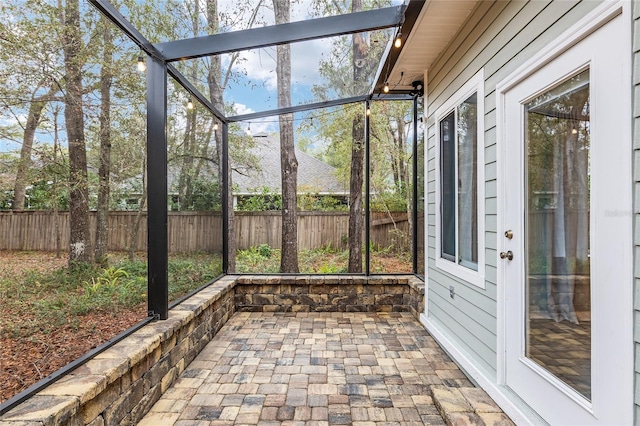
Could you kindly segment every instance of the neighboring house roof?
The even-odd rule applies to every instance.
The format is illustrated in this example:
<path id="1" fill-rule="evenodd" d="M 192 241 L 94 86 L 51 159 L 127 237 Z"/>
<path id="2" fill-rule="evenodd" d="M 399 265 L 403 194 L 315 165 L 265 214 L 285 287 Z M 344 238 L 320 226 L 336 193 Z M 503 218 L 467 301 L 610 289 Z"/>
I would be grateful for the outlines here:
<path id="1" fill-rule="evenodd" d="M 234 170 L 232 177 L 233 186 L 237 189 L 233 192 L 238 195 L 254 194 L 264 187 L 268 187 L 272 191 L 280 193 L 281 189 L 281 171 L 279 134 L 275 133 L 270 134 L 263 133 L 254 135 L 255 146 L 251 149 L 251 153 L 256 156 L 260 165 L 261 170 L 251 170 L 243 175 Z M 298 163 L 298 180 L 297 184 L 299 192 L 311 192 L 323 194 L 344 194 L 348 193 L 346 186 L 340 183 L 336 177 L 336 169 L 324 162 L 296 148 L 295 153 Z"/>
<path id="2" fill-rule="evenodd" d="M 234 195 L 251 195 L 261 193 L 264 187 L 275 193 L 281 193 L 280 141 L 277 133 L 268 134 L 262 133 L 253 136 L 255 145 L 250 151 L 258 160 L 260 170 L 243 168 L 241 173 L 233 169 L 232 182 L 234 188 Z M 308 193 L 343 195 L 348 194 L 348 188 L 337 179 L 336 174 L 337 169 L 322 161 L 296 148 L 295 153 L 298 163 L 298 193 Z M 179 177 L 180 163 L 170 163 L 167 169 L 169 194 L 175 194 Z M 137 176 L 120 183 L 120 189 L 139 196 L 139 188 L 135 185 L 141 182 L 142 176 Z M 203 176 L 215 176 L 212 163 L 206 163 L 201 172 Z"/>

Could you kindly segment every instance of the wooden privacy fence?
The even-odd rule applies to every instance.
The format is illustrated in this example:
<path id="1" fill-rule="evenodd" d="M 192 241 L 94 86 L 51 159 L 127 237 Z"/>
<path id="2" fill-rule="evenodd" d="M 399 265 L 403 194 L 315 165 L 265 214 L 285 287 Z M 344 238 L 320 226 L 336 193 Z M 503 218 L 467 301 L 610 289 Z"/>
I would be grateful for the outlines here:
<path id="1" fill-rule="evenodd" d="M 56 235 L 60 234 L 61 250 L 67 251 L 69 238 L 69 212 L 30 211 L 12 212 L 0 212 L 0 250 L 43 251 L 56 251 Z M 218 252 L 222 251 L 222 220 L 220 212 L 168 212 L 169 253 Z M 298 212 L 298 245 L 300 250 L 331 246 L 338 249 L 346 249 L 348 240 L 348 212 Z M 235 223 L 237 249 L 244 249 L 265 244 L 278 249 L 281 245 L 281 212 L 235 212 Z M 406 213 L 394 213 L 390 214 L 372 212 L 371 241 L 375 247 L 408 250 L 410 246 L 409 226 Z M 118 212 L 109 213 L 108 230 L 108 251 L 128 251 L 138 212 Z M 145 251 L 147 247 L 146 211 L 138 229 L 136 251 Z M 96 214 L 91 211 L 90 218 L 91 239 L 95 240 Z"/>

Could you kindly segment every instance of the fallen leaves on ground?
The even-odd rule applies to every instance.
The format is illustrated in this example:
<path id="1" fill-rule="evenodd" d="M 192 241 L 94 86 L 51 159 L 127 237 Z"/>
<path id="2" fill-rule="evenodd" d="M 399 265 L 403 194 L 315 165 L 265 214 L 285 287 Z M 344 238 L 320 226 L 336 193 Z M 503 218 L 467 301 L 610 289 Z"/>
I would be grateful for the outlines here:
<path id="1" fill-rule="evenodd" d="M 143 306 L 130 310 L 120 310 L 117 315 L 101 312 L 94 312 L 76 319 L 63 326 L 49 331 L 49 327 L 38 328 L 38 322 L 47 320 L 40 319 L 27 309 L 19 305 L 5 303 L 6 296 L 0 292 L 0 307 L 4 321 L 0 330 L 0 402 L 3 402 L 103 343 L 142 320 L 146 312 Z M 0 277 L 7 279 L 20 279 L 33 271 L 48 272 L 64 267 L 67 263 L 67 258 L 56 258 L 55 254 L 39 252 L 35 253 L 1 251 L 0 256 Z M 18 336 L 11 336 L 11 318 L 20 318 L 21 322 L 31 324 L 29 333 L 14 333 Z"/>

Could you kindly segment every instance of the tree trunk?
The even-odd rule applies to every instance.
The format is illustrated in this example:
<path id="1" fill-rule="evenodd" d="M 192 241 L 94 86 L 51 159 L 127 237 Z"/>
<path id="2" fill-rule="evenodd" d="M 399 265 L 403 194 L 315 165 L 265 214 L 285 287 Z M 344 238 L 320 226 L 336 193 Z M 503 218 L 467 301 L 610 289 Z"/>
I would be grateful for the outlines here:
<path id="1" fill-rule="evenodd" d="M 178 191 L 179 195 L 180 210 L 193 210 L 193 189 L 197 176 L 194 171 L 194 157 L 197 152 L 197 111 L 195 99 L 189 98 L 193 108 L 187 110 L 185 130 L 182 151 L 182 167 L 180 172 L 179 185 Z M 199 1 L 193 3 L 194 9 L 191 17 L 193 34 L 197 36 L 199 33 L 199 20 L 200 16 Z M 198 77 L 198 61 L 191 61 L 189 68 L 189 72 L 188 76 L 191 81 L 196 81 Z"/>
<path id="2" fill-rule="evenodd" d="M 364 149 L 365 137 L 363 116 L 359 115 L 352 121 L 352 143 L 350 185 L 349 245 L 349 253 L 348 272 L 353 273 L 362 273 L 362 251 L 364 219 L 363 214 L 363 199 L 362 194 L 364 167 Z M 353 68 L 354 86 L 361 84 L 362 75 L 365 68 L 362 64 L 366 57 L 365 53 L 367 48 L 364 40 L 360 34 L 352 35 L 353 43 Z M 352 12 L 358 12 L 362 10 L 362 0 L 352 0 Z"/>
<path id="3" fill-rule="evenodd" d="M 182 158 L 182 165 L 180 175 L 178 192 L 179 196 L 180 210 L 188 210 L 192 205 L 193 170 L 193 146 L 195 142 L 195 130 L 196 110 L 195 109 L 187 111 L 185 133 L 183 141 Z"/>
<path id="4" fill-rule="evenodd" d="M 299 273 L 298 258 L 297 229 L 297 175 L 298 163 L 295 154 L 294 146 L 293 123 L 293 114 L 287 114 L 279 117 L 281 150 L 282 190 L 282 251 L 280 272 L 285 273 Z"/>
<path id="5" fill-rule="evenodd" d="M 104 31 L 103 35 L 104 47 L 100 86 L 101 93 L 100 120 L 100 157 L 97 208 L 97 214 L 95 240 L 95 261 L 106 267 L 107 260 L 108 230 L 109 198 L 110 193 L 111 143 L 110 98 L 112 81 L 113 37 L 110 25 L 107 19 L 103 17 Z"/>
<path id="6" fill-rule="evenodd" d="M 364 125 L 362 117 L 358 116 L 353 120 L 352 127 L 352 136 L 353 140 L 352 144 L 351 161 L 350 188 L 350 208 L 349 223 L 348 227 L 349 231 L 349 256 L 348 271 L 351 273 L 362 273 L 362 250 L 364 221 L 363 212 L 363 201 L 362 192 L 364 168 Z"/>
<path id="7" fill-rule="evenodd" d="M 228 262 L 227 273 L 234 273 L 236 269 L 236 251 L 237 245 L 235 237 L 235 217 L 233 205 L 232 180 L 232 170 L 229 166 L 227 176 L 229 188 L 227 192 L 228 220 L 228 230 L 227 234 L 228 248 Z M 219 54 L 210 58 L 210 66 L 208 76 L 208 84 L 211 101 L 218 111 L 224 111 L 223 91 L 221 59 Z M 222 155 L 222 128 L 218 125 L 218 130 L 214 130 L 214 134 L 218 164 L 218 185 L 222 197 L 223 189 L 223 163 L 225 160 Z M 207 0 L 207 10 L 208 34 L 215 34 L 219 33 L 218 8 L 217 0 Z"/>
<path id="8" fill-rule="evenodd" d="M 52 189 L 54 222 L 56 246 L 56 258 L 60 258 L 62 249 L 61 245 L 60 216 L 58 206 L 58 173 L 56 172 L 53 177 L 53 184 Z M 58 118 L 59 109 L 56 107 L 53 112 L 54 132 L 53 160 L 53 164 L 57 166 L 57 155 L 59 143 Z"/>
<path id="9" fill-rule="evenodd" d="M 280 272 L 285 273 L 299 273 L 298 258 L 297 229 L 297 174 L 298 164 L 295 154 L 295 147 L 293 129 L 293 114 L 284 114 L 279 117 L 281 165 L 282 199 L 282 250 Z M 291 64 L 290 45 L 277 45 L 277 64 L 276 68 L 278 84 L 278 107 L 283 108 L 291 105 Z M 290 21 L 290 0 L 273 0 L 276 24 L 286 23 Z"/>
<path id="10" fill-rule="evenodd" d="M 63 52 L 67 86 L 64 99 L 65 107 L 64 113 L 68 139 L 70 173 L 69 177 L 70 229 L 69 260 L 70 266 L 77 262 L 91 262 L 92 254 L 89 227 L 89 218 L 87 165 L 83 115 L 81 55 L 82 39 L 81 32 L 78 0 L 67 0 L 65 12 Z"/>
<path id="11" fill-rule="evenodd" d="M 12 205 L 12 210 L 24 210 L 25 202 L 26 187 L 28 183 L 28 173 L 31 166 L 31 154 L 36 130 L 40 123 L 41 119 L 42 113 L 49 99 L 55 92 L 52 86 L 46 95 L 35 98 L 33 98 L 30 104 L 26 124 L 24 130 L 23 139 L 14 188 L 14 199 Z"/>
<path id="12" fill-rule="evenodd" d="M 134 261 L 135 257 L 135 252 L 137 247 L 138 239 L 138 235 L 141 224 L 142 218 L 142 214 L 145 208 L 147 196 L 147 192 L 146 155 L 143 160 L 142 169 L 142 193 L 139 202 L 139 206 L 133 228 L 130 234 L 129 246 L 128 253 L 128 257 L 130 261 Z"/>

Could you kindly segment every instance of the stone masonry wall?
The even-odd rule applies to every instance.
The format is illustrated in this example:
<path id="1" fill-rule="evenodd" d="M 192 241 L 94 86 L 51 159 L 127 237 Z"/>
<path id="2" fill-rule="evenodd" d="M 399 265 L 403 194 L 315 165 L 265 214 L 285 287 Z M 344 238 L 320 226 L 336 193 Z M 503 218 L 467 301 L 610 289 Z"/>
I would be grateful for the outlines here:
<path id="1" fill-rule="evenodd" d="M 233 290 L 235 283 L 233 277 L 225 277 L 172 309 L 168 320 L 150 323 L 38 393 L 12 410 L 0 417 L 0 426 L 63 425 L 89 425 L 94 426 L 135 425 L 179 376 L 187 366 L 234 313 Z"/>
<path id="2" fill-rule="evenodd" d="M 16 426 L 83 425 L 98 426 L 135 425 L 180 375 L 188 365 L 236 311 L 274 312 L 411 312 L 417 318 L 424 308 L 424 283 L 416 277 L 404 276 L 365 277 L 361 276 L 226 276 L 172 309 L 168 320 L 148 324 L 0 417 L 0 426 Z"/>
<path id="3" fill-rule="evenodd" d="M 417 318 L 424 309 L 424 282 L 413 276 L 312 276 L 299 275 L 295 276 L 242 276 L 238 278 L 235 294 L 236 311 L 263 312 L 412 312 Z"/>

